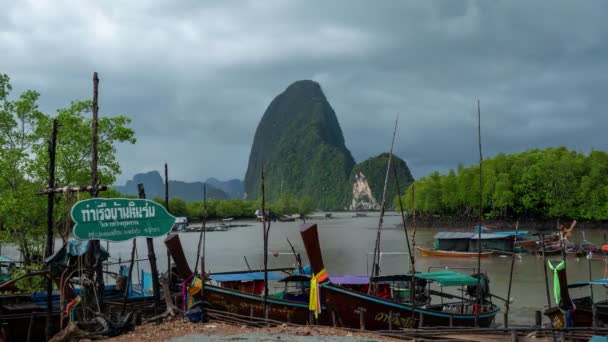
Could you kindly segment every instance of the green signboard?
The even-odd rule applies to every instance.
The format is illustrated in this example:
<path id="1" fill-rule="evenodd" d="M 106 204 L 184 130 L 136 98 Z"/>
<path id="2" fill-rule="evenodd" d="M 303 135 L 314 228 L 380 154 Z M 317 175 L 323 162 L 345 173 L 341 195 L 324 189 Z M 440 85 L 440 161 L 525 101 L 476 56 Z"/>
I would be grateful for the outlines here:
<path id="1" fill-rule="evenodd" d="M 156 237 L 164 235 L 170 231 L 175 222 L 175 217 L 169 214 L 163 206 L 153 201 L 143 199 L 101 198 L 94 198 L 77 202 L 72 208 L 71 213 L 72 219 L 75 223 L 73 234 L 77 239 L 86 240 L 93 239 L 115 241 L 123 241 L 138 237 Z"/>

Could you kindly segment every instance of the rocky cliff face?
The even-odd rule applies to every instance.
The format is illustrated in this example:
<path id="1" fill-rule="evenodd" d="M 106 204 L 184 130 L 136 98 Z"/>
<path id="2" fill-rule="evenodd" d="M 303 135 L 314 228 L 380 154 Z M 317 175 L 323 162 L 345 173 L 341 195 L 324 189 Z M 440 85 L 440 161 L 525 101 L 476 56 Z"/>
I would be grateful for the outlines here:
<path id="1" fill-rule="evenodd" d="M 352 199 L 350 207 L 350 210 L 355 211 L 378 210 L 380 207 L 373 195 L 366 176 L 360 171 L 355 173 L 353 182 L 352 187 Z"/>
<path id="2" fill-rule="evenodd" d="M 371 191 L 372 197 L 376 199 L 378 208 L 382 199 L 386 174 L 389 153 L 383 153 L 368 159 L 354 166 L 351 176 L 353 187 L 353 197 L 355 192 L 354 186 L 356 183 L 357 174 L 361 173 L 365 176 L 368 184 Z M 409 169 L 405 161 L 394 155 L 392 157 L 392 167 L 396 168 L 402 195 L 407 187 L 413 182 L 413 178 Z M 397 194 L 393 170 L 390 171 L 387 185 L 386 208 L 394 208 L 394 200 Z"/>
<path id="3" fill-rule="evenodd" d="M 343 135 L 335 113 L 318 83 L 308 80 L 295 82 L 273 100 L 266 110 L 257 128 L 251 150 L 248 167 L 244 181 L 245 192 L 248 199 L 256 199 L 260 197 L 261 172 L 263 167 L 265 176 L 265 196 L 268 201 L 276 200 L 281 194 L 286 193 L 300 197 L 309 197 L 322 209 L 342 209 L 348 206 L 350 198 L 350 173 L 355 163 L 350 151 L 345 147 Z"/>

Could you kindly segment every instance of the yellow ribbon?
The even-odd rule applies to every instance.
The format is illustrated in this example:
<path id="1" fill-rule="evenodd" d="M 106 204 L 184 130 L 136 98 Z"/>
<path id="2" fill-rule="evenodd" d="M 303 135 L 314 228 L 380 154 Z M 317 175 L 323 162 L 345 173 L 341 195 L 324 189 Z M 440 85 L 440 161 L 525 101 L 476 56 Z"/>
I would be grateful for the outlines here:
<path id="1" fill-rule="evenodd" d="M 202 288 L 202 284 L 203 284 L 201 279 L 195 277 L 192 283 L 188 288 L 187 290 L 189 295 L 188 298 L 188 303 L 187 308 L 190 309 L 194 303 L 193 296 L 200 292 Z"/>
<path id="2" fill-rule="evenodd" d="M 322 269 L 321 271 L 313 275 L 310 282 L 309 310 L 314 312 L 315 319 L 318 319 L 318 314 L 321 313 L 321 304 L 320 295 L 319 284 L 327 279 L 328 275 L 325 269 Z"/>

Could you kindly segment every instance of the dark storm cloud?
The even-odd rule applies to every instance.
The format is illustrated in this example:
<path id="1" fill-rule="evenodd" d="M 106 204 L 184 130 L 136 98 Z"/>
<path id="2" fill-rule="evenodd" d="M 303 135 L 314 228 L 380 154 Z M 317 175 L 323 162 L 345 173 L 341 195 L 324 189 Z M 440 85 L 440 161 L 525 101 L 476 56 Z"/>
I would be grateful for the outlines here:
<path id="1" fill-rule="evenodd" d="M 608 85 L 608 24 L 604 17 L 608 9 L 607 2 L 475 1 L 376 2 L 340 1 L 279 1 L 165 2 L 153 5 L 137 1 L 121 2 L 7 2 L 0 13 L 0 71 L 11 75 L 16 92 L 33 87 L 42 93 L 41 106 L 47 113 L 68 105 L 70 100 L 90 97 L 92 70 L 101 73 L 101 107 L 103 115 L 124 114 L 132 117 L 138 140 L 137 146 L 119 146 L 119 156 L 124 173 L 121 181 L 138 172 L 161 168 L 164 161 L 169 162 L 173 179 L 243 178 L 255 129 L 270 100 L 297 79 L 319 80 L 338 116 L 348 146 L 358 161 L 387 150 L 395 117 L 399 113 L 397 154 L 407 160 L 417 178 L 435 169 L 444 170 L 476 161 L 476 99 L 481 100 L 485 155 L 540 147 L 564 145 L 580 150 L 607 149 L 603 133 L 608 121 L 603 109 L 608 105 L 604 91 Z"/>

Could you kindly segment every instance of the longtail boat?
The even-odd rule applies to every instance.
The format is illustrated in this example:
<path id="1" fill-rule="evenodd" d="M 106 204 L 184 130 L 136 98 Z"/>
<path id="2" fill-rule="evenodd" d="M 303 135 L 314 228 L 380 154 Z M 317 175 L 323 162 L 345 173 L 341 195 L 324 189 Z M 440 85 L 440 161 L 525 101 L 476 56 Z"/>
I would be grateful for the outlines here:
<path id="1" fill-rule="evenodd" d="M 447 257 L 477 258 L 479 256 L 483 257 L 487 257 L 492 256 L 495 252 L 489 251 L 480 253 L 476 252 L 468 252 L 450 251 L 431 249 L 425 248 L 420 246 L 416 246 L 416 249 L 420 254 L 424 256 Z"/>
<path id="2" fill-rule="evenodd" d="M 544 314 L 550 318 L 552 326 L 556 328 L 585 327 L 592 327 L 594 318 L 593 311 L 595 305 L 597 327 L 608 325 L 608 300 L 594 302 L 591 296 L 584 296 L 576 298 L 571 298 L 569 289 L 597 285 L 608 286 L 608 279 L 601 279 L 578 283 L 568 284 L 565 263 L 562 262 L 556 265 L 548 260 L 549 266 L 555 275 L 553 280 L 559 283 L 554 285 L 554 293 L 557 305 L 546 310 Z"/>
<path id="3" fill-rule="evenodd" d="M 313 273 L 311 287 L 316 287 L 320 296 L 314 297 L 315 291 L 311 291 L 311 307 L 325 307 L 324 315 L 329 313 L 337 325 L 344 327 L 371 330 L 380 330 L 410 328 L 416 328 L 422 326 L 475 326 L 476 320 L 479 326 L 488 327 L 493 321 L 499 310 L 498 306 L 485 300 L 481 306 L 475 304 L 475 300 L 439 305 L 428 305 L 420 306 L 358 292 L 333 284 L 327 273 L 323 262 L 316 223 L 301 226 L 300 231 Z M 468 284 L 476 284 L 478 280 L 469 276 Z"/>
<path id="4" fill-rule="evenodd" d="M 492 233 L 456 232 L 439 232 L 434 235 L 435 243 L 435 247 L 432 249 L 416 246 L 416 248 L 420 254 L 425 256 L 446 257 L 488 257 L 493 255 L 508 254 L 512 254 L 514 241 L 517 234 L 509 232 L 497 234 Z M 479 239 L 481 239 L 481 248 L 482 252 L 478 254 L 478 250 Z"/>
<path id="5" fill-rule="evenodd" d="M 537 246 L 540 246 L 543 242 L 540 238 L 536 238 L 520 239 L 518 236 L 518 240 L 514 243 L 517 247 L 528 248 L 537 248 Z M 555 234 L 544 238 L 544 244 L 547 245 L 551 244 L 555 242 L 559 241 L 559 235 Z"/>
<path id="6" fill-rule="evenodd" d="M 329 324 L 329 319 L 324 315 L 319 316 L 315 321 L 309 310 L 308 301 L 300 301 L 277 298 L 270 296 L 266 298 L 260 295 L 261 291 L 252 290 L 248 292 L 242 291 L 247 289 L 241 287 L 240 289 L 218 286 L 203 282 L 201 291 L 193 294 L 194 301 L 206 301 L 212 309 L 253 317 L 269 319 L 288 323 L 303 324 Z M 184 280 L 192 279 L 194 275 L 188 264 L 182 248 L 181 242 L 177 234 L 171 234 L 166 238 L 165 243 L 175 263 L 178 274 Z M 245 279 L 263 282 L 263 278 L 252 274 L 248 277 L 242 277 L 248 272 L 243 272 L 238 276 L 234 276 L 226 281 L 240 281 Z M 268 309 L 268 315 L 266 318 L 266 305 Z M 215 279 L 223 279 L 216 276 Z"/>

